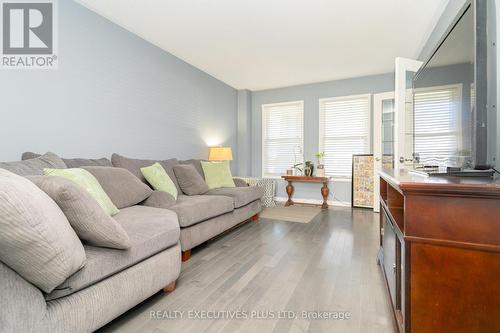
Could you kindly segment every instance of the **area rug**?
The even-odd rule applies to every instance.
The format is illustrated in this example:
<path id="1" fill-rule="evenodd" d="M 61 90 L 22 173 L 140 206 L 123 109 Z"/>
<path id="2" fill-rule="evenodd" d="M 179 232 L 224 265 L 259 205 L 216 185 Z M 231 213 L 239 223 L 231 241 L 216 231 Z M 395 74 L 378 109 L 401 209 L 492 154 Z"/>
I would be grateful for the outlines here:
<path id="1" fill-rule="evenodd" d="M 286 207 L 279 205 L 275 207 L 265 208 L 260 215 L 261 218 L 266 219 L 277 220 L 291 222 L 304 223 L 308 223 L 312 221 L 316 215 L 321 212 L 321 208 L 316 206 L 304 205 L 300 205 L 296 204 L 291 206 Z"/>

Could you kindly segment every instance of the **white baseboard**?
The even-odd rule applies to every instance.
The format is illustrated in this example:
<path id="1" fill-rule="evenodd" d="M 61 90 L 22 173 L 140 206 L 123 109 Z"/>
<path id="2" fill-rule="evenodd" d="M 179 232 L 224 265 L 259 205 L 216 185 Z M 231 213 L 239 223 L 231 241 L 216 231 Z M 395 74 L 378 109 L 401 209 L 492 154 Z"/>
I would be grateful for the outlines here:
<path id="1" fill-rule="evenodd" d="M 324 202 L 322 200 L 314 199 L 309 199 L 293 198 L 293 201 L 297 203 L 312 204 L 320 205 Z M 347 207 L 351 207 L 351 203 L 350 202 L 340 201 L 327 201 L 328 205 L 334 206 Z M 289 199 L 286 197 L 275 197 L 276 202 L 285 202 Z"/>

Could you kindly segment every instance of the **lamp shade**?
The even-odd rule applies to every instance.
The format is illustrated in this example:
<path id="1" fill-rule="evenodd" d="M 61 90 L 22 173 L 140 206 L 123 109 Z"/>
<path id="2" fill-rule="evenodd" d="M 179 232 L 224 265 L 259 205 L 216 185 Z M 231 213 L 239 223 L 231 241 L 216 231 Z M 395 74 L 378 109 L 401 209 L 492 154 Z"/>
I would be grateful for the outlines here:
<path id="1" fill-rule="evenodd" d="M 228 161 L 233 160 L 232 151 L 230 147 L 210 147 L 209 150 L 209 155 L 208 159 L 211 161 Z"/>

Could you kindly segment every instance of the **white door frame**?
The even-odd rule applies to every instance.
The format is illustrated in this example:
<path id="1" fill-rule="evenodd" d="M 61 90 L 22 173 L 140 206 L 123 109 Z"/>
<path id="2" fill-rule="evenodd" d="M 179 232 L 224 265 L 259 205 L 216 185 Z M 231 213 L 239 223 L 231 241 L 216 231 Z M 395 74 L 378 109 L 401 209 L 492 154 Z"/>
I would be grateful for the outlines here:
<path id="1" fill-rule="evenodd" d="M 394 149 L 394 166 L 396 170 L 404 168 L 404 160 L 401 164 L 400 158 L 406 158 L 405 153 L 405 136 L 406 131 L 405 124 L 406 126 L 405 115 L 405 105 L 407 93 L 406 82 L 406 72 L 410 71 L 413 72 L 417 72 L 420 68 L 423 62 L 405 58 L 397 57 L 395 61 L 395 107 L 394 130 L 394 135 L 397 140 Z"/>
<path id="2" fill-rule="evenodd" d="M 378 173 L 382 166 L 382 148 L 381 143 L 382 137 L 381 133 L 382 121 L 382 116 L 383 112 L 382 107 L 382 100 L 394 99 L 395 95 L 394 91 L 389 92 L 374 94 L 374 124 L 373 143 L 374 165 L 374 197 L 373 201 L 374 205 L 374 211 L 379 213 L 380 201 L 380 179 Z M 397 141 L 396 134 L 393 139 Z"/>

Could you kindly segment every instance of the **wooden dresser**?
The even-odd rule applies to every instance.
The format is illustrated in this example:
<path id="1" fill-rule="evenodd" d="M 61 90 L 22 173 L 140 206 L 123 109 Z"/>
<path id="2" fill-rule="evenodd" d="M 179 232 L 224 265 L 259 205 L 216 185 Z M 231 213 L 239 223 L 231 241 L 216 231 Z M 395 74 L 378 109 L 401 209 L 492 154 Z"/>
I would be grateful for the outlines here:
<path id="1" fill-rule="evenodd" d="M 380 212 L 380 248 L 378 261 L 385 278 L 390 302 L 393 309 L 396 330 L 400 332 L 500 332 L 500 180 L 485 179 L 425 177 L 403 171 L 383 170 L 380 174 L 381 207 Z"/>

